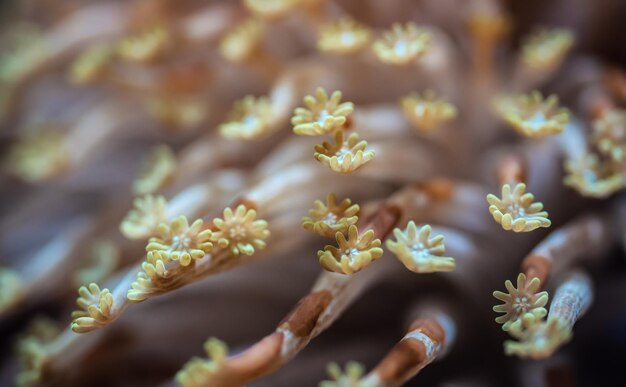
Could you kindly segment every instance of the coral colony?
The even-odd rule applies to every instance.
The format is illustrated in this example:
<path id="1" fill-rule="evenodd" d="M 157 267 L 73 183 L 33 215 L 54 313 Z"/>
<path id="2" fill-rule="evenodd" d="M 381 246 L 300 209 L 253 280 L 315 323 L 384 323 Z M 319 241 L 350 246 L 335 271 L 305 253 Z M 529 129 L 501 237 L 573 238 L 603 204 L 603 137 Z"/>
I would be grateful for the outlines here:
<path id="1" fill-rule="evenodd" d="M 0 118 L 2 122 L 2 216 L 0 220 L 0 327 L 2 334 L 0 384 L 67 386 L 341 386 L 364 387 L 404 385 L 510 386 L 565 386 L 578 373 L 577 352 L 624 300 L 623 277 L 614 304 L 593 298 L 612 259 L 611 248 L 623 242 L 626 211 L 615 193 L 626 187 L 626 75 L 576 47 L 577 29 L 553 24 L 524 29 L 499 0 L 348 1 L 312 0 L 175 1 L 169 0 L 93 1 L 27 1 L 12 11 L 21 17 L 3 19 L 0 65 Z M 528 31 L 527 36 L 511 43 L 513 31 Z"/>

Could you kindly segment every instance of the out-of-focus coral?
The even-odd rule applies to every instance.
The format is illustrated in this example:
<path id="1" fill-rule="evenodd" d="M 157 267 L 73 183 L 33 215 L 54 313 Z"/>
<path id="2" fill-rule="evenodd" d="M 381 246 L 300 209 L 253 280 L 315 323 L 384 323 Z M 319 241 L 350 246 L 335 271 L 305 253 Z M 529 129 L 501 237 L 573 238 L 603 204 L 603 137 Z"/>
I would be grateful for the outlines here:
<path id="1" fill-rule="evenodd" d="M 365 26 L 349 18 L 343 18 L 333 23 L 326 25 L 320 29 L 317 45 L 320 51 L 341 54 L 351 54 L 359 51 L 366 47 L 369 42 L 371 34 L 370 30 Z"/>
<path id="2" fill-rule="evenodd" d="M 341 103 L 342 93 L 339 91 L 334 91 L 329 98 L 327 92 L 322 88 L 317 88 L 315 97 L 308 94 L 304 99 L 305 108 L 301 107 L 295 109 L 291 122 L 294 126 L 294 133 L 301 135 L 308 135 L 310 136 L 327 134 L 344 127 L 350 114 L 354 111 L 354 105 L 350 102 L 345 102 Z"/>
<path id="3" fill-rule="evenodd" d="M 146 239 L 151 236 L 156 235 L 157 229 L 160 224 L 166 221 L 166 209 L 167 203 L 164 197 L 160 196 L 146 195 L 134 199 L 134 208 L 130 210 L 120 225 L 120 230 L 127 238 L 134 239 Z"/>
<path id="4" fill-rule="evenodd" d="M 506 122 L 524 136 L 537 139 L 549 135 L 559 134 L 563 132 L 569 120 L 569 114 L 567 110 L 558 106 L 558 98 L 554 95 L 544 98 L 541 93 L 536 90 L 529 94 L 524 94 L 514 97 L 500 97 L 496 102 L 497 111 Z"/>
<path id="5" fill-rule="evenodd" d="M 431 37 L 427 31 L 417 26 L 415 23 L 409 22 L 404 25 L 397 23 L 392 26 L 390 30 L 384 32 L 382 38 L 373 43 L 373 49 L 378 58 L 384 63 L 396 65 L 405 65 L 413 63 L 427 51 Z"/>
<path id="6" fill-rule="evenodd" d="M 455 106 L 444 100 L 437 98 L 433 91 L 428 90 L 422 94 L 424 95 L 414 94 L 401 98 L 400 102 L 406 118 L 410 121 L 413 126 L 421 132 L 428 133 L 432 131 L 441 125 L 455 118 L 457 114 L 457 110 Z"/>
<path id="7" fill-rule="evenodd" d="M 229 114 L 228 121 L 220 125 L 219 130 L 221 135 L 227 138 L 236 139 L 251 140 L 259 138 L 266 134 L 270 127 L 272 115 L 272 108 L 271 103 L 268 98 L 262 97 L 246 96 L 241 100 L 237 101 Z"/>
<path id="8" fill-rule="evenodd" d="M 165 185 L 173 176 L 176 170 L 176 157 L 168 146 L 157 146 L 148 154 L 142 166 L 132 187 L 133 191 L 136 195 L 141 195 L 152 194 L 156 192 Z"/>

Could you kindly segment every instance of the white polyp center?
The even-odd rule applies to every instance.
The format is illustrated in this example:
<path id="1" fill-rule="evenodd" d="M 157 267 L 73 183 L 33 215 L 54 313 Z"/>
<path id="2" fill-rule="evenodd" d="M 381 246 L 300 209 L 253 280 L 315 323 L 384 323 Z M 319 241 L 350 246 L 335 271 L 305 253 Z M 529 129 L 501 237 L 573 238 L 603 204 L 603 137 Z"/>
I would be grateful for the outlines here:
<path id="1" fill-rule="evenodd" d="M 408 53 L 408 44 L 403 40 L 399 40 L 395 43 L 394 48 L 394 52 L 395 52 L 397 56 L 406 56 Z"/>
<path id="2" fill-rule="evenodd" d="M 538 130 L 546 124 L 547 119 L 544 113 L 540 111 L 536 112 L 530 117 L 526 120 L 527 125 L 531 127 L 534 130 Z"/>
<path id="3" fill-rule="evenodd" d="M 514 310 L 519 313 L 524 312 L 524 313 L 528 311 L 529 307 L 529 301 L 528 297 L 524 296 L 519 296 L 519 295 L 515 297 L 513 305 Z"/>
<path id="4" fill-rule="evenodd" d="M 257 116 L 250 114 L 246 116 L 245 116 L 243 120 L 242 121 L 243 125 L 249 130 L 255 129 L 258 126 L 259 120 Z"/>
<path id="5" fill-rule="evenodd" d="M 338 159 L 339 163 L 342 163 L 344 158 L 347 154 L 351 154 L 351 151 L 348 149 L 344 147 L 342 147 L 337 151 L 336 156 Z"/>
<path id="6" fill-rule="evenodd" d="M 507 212 L 511 214 L 513 218 L 518 218 L 526 216 L 525 210 L 526 209 L 518 205 L 517 203 L 512 203 L 507 206 Z"/>
<path id="7" fill-rule="evenodd" d="M 231 239 L 240 240 L 246 237 L 248 232 L 247 228 L 240 224 L 236 224 L 229 229 L 229 235 Z"/>
<path id="8" fill-rule="evenodd" d="M 172 238 L 172 241 L 171 245 L 173 250 L 180 250 L 180 251 L 188 249 L 191 243 L 191 238 L 184 234 L 182 235 L 177 235 Z"/>
<path id="9" fill-rule="evenodd" d="M 329 112 L 325 109 L 321 111 L 320 111 L 317 118 L 317 122 L 322 125 L 323 125 L 326 118 L 330 116 Z"/>
<path id="10" fill-rule="evenodd" d="M 409 247 L 412 253 L 412 255 L 416 256 L 418 258 L 426 258 L 430 256 L 430 254 L 428 250 L 424 244 L 422 243 L 417 243 L 415 244 L 409 246 Z"/>
<path id="11" fill-rule="evenodd" d="M 353 33 L 348 31 L 345 31 L 340 34 L 340 43 L 345 46 L 351 46 L 355 44 L 355 37 Z"/>
<path id="12" fill-rule="evenodd" d="M 328 224 L 336 224 L 338 219 L 338 218 L 336 214 L 332 212 L 328 212 L 324 218 L 323 221 Z"/>
<path id="13" fill-rule="evenodd" d="M 426 108 L 425 104 L 421 103 L 417 103 L 414 110 L 415 115 L 419 117 L 423 117 L 426 113 Z"/>
<path id="14" fill-rule="evenodd" d="M 344 255 L 348 256 L 350 260 L 350 261 L 352 264 L 360 252 L 357 248 L 348 248 L 344 251 Z"/>

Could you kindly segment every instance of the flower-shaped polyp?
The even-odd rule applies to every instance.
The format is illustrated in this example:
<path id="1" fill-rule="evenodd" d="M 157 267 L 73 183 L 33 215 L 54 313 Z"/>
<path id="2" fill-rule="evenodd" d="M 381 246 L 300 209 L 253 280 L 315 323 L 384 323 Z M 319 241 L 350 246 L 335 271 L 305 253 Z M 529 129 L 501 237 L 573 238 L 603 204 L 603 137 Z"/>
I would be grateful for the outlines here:
<path id="1" fill-rule="evenodd" d="M 271 103 L 268 98 L 264 97 L 257 98 L 253 96 L 249 95 L 235 103 L 233 108 L 229 115 L 228 122 L 223 123 L 219 128 L 220 134 L 224 137 L 234 139 L 253 140 L 261 137 L 267 133 L 270 126 L 272 115 L 272 108 Z"/>
<path id="2" fill-rule="evenodd" d="M 367 150 L 367 140 L 359 141 L 359 137 L 357 133 L 353 133 L 346 139 L 344 139 L 344 132 L 340 130 L 335 133 L 335 144 L 324 142 L 315 146 L 315 151 L 314 156 L 318 161 L 332 169 L 333 171 L 345 174 L 353 172 L 374 158 L 375 154 L 374 150 Z"/>
<path id="3" fill-rule="evenodd" d="M 454 270 L 456 266 L 454 258 L 442 256 L 445 252 L 444 239 L 443 235 L 438 235 L 431 238 L 430 235 L 432 230 L 430 225 L 425 225 L 418 229 L 414 221 L 410 221 L 404 231 L 398 228 L 393 231 L 397 241 L 388 240 L 386 244 L 388 249 L 395 254 L 408 270 L 418 273 L 445 272 Z"/>
<path id="4" fill-rule="evenodd" d="M 537 277 L 527 281 L 525 273 L 520 273 L 517 278 L 517 288 L 515 288 L 511 281 L 508 280 L 504 283 L 508 293 L 497 291 L 493 291 L 493 296 L 497 299 L 503 302 L 503 304 L 494 306 L 493 311 L 505 314 L 494 319 L 497 323 L 502 324 L 503 331 L 508 331 L 513 323 L 514 323 L 521 317 L 529 313 L 541 318 L 547 314 L 547 310 L 543 307 L 548 303 L 548 294 L 546 291 L 538 292 L 540 285 L 540 281 Z"/>
<path id="5" fill-rule="evenodd" d="M 320 29 L 317 46 L 320 51 L 329 52 L 340 54 L 348 54 L 360 51 L 368 44 L 370 37 L 370 30 L 365 26 L 349 18 L 343 18 L 331 24 L 324 26 Z"/>
<path id="6" fill-rule="evenodd" d="M 427 133 L 438 127 L 442 124 L 456 117 L 457 113 L 456 107 L 447 101 L 437 98 L 433 91 L 428 90 L 422 95 L 414 94 L 401 98 L 400 103 L 405 116 L 415 128 L 422 132 Z"/>
<path id="7" fill-rule="evenodd" d="M 542 359 L 549 357 L 562 345 L 569 341 L 572 336 L 571 329 L 562 321 L 558 319 L 552 319 L 544 320 L 543 317 L 527 313 L 513 323 L 508 332 L 520 341 L 507 340 L 504 345 L 506 355 L 516 355 L 523 358 Z"/>
<path id="8" fill-rule="evenodd" d="M 609 156 L 615 161 L 621 162 L 626 160 L 626 110 L 620 109 L 609 109 L 598 119 L 593 122 L 593 133 L 592 138 L 598 149 L 603 154 Z"/>
<path id="9" fill-rule="evenodd" d="M 220 51 L 225 58 L 234 62 L 239 62 L 245 60 L 251 56 L 258 47 L 263 35 L 263 24 L 258 20 L 254 19 L 250 19 L 240 24 L 232 31 L 224 37 L 220 44 Z"/>
<path id="10" fill-rule="evenodd" d="M 220 369 L 226 360 L 228 355 L 228 348 L 225 343 L 216 338 L 210 338 L 204 343 L 204 347 L 209 359 L 194 357 L 176 374 L 176 381 L 184 387 L 202 387 L 212 385 L 212 380 L 214 376 Z"/>
<path id="11" fill-rule="evenodd" d="M 176 157 L 170 148 L 164 144 L 153 148 L 144 161 L 132 186 L 133 192 L 137 195 L 151 194 L 157 191 L 170 182 L 176 170 Z"/>
<path id="12" fill-rule="evenodd" d="M 329 98 L 327 92 L 321 87 L 316 90 L 316 96 L 307 95 L 304 99 L 304 103 L 307 107 L 299 107 L 295 109 L 291 122 L 294 127 L 294 133 L 300 135 L 322 135 L 330 133 L 345 126 L 348 117 L 354 110 L 354 105 L 350 102 L 346 102 L 340 103 L 342 95 L 341 91 L 334 91 Z"/>
<path id="13" fill-rule="evenodd" d="M 356 224 L 358 220 L 359 204 L 353 204 L 348 197 L 337 204 L 335 193 L 328 193 L 327 202 L 325 205 L 321 200 L 315 200 L 313 209 L 309 210 L 309 216 L 302 219 L 302 225 L 307 230 L 322 236 L 333 238 L 337 232 L 347 233 L 349 226 Z"/>
<path id="14" fill-rule="evenodd" d="M 401 65 L 405 65 L 414 62 L 426 52 L 431 38 L 430 34 L 425 30 L 418 27 L 415 23 L 410 22 L 403 25 L 398 23 L 394 24 L 390 30 L 384 32 L 382 39 L 376 41 L 373 46 L 374 52 L 381 61 L 388 64 Z"/>
<path id="15" fill-rule="evenodd" d="M 566 126 L 569 122 L 569 114 L 567 110 L 558 106 L 558 97 L 554 95 L 544 98 L 539 91 L 534 91 L 529 94 L 525 94 L 514 97 L 501 97 L 496 102 L 496 110 L 504 120 L 521 134 L 530 138 L 536 139 L 551 135 L 558 134 L 564 131 Z"/>
<path id="16" fill-rule="evenodd" d="M 161 196 L 146 195 L 143 197 L 139 197 L 134 200 L 134 207 L 126 216 L 120 225 L 120 230 L 124 236 L 130 239 L 143 239 L 155 235 L 157 228 L 161 223 L 166 221 L 166 217 L 165 212 L 167 204 L 165 198 Z"/>
<path id="17" fill-rule="evenodd" d="M 187 266 L 190 264 L 192 259 L 199 259 L 212 249 L 213 245 L 210 241 L 212 234 L 211 230 L 206 229 L 202 231 L 203 221 L 199 218 L 189 226 L 186 216 L 179 216 L 169 224 L 165 223 L 160 224 L 157 229 L 158 237 L 151 238 L 146 248 L 148 254 L 157 255 L 163 261 L 179 261 L 180 265 Z"/>
<path id="18" fill-rule="evenodd" d="M 537 69 L 544 69 L 548 70 L 557 67 L 561 62 L 574 43 L 574 36 L 571 31 L 564 29 L 550 29 L 548 30 L 542 30 L 535 33 L 526 41 L 522 49 L 521 59 L 523 63 L 532 68 Z"/>
<path id="19" fill-rule="evenodd" d="M 623 171 L 623 164 L 614 162 L 610 159 L 606 160 L 602 160 L 595 154 L 588 153 L 575 160 L 566 160 L 565 165 L 566 176 L 563 180 L 564 184 L 577 190 L 581 195 L 596 198 L 606 198 L 622 188 L 626 185 L 626 180 Z"/>
<path id="20" fill-rule="evenodd" d="M 342 372 L 341 367 L 336 363 L 330 363 L 327 367 L 327 373 L 333 380 L 322 381 L 319 385 L 321 387 L 358 387 L 360 379 L 363 375 L 365 370 L 362 364 L 350 360 L 345 367 L 345 372 Z"/>
<path id="21" fill-rule="evenodd" d="M 33 182 L 37 182 L 53 178 L 63 173 L 68 166 L 69 160 L 67 147 L 63 136 L 59 133 L 46 130 L 37 130 L 15 143 L 9 150 L 7 160 L 7 169 L 14 174 L 27 181 Z"/>
<path id="22" fill-rule="evenodd" d="M 104 289 L 100 290 L 99 286 L 95 283 L 90 283 L 89 286 L 81 286 L 79 289 L 79 297 L 76 304 L 82 309 L 72 312 L 72 320 L 71 329 L 77 333 L 86 333 L 108 324 L 111 318 L 111 309 L 113 306 L 113 296 L 108 289 Z"/>
<path id="23" fill-rule="evenodd" d="M 248 9 L 259 17 L 271 19 L 274 18 L 278 18 L 284 16 L 294 8 L 298 4 L 299 0 L 245 0 L 244 3 Z"/>
<path id="24" fill-rule="evenodd" d="M 171 36 L 167 29 L 160 27 L 154 27 L 136 35 L 126 37 L 121 40 L 118 45 L 117 50 L 118 55 L 124 59 L 136 62 L 149 62 L 155 60 L 166 52 L 170 45 Z"/>
<path id="25" fill-rule="evenodd" d="M 351 225 L 348 230 L 348 239 L 340 232 L 336 232 L 336 239 L 338 247 L 330 245 L 325 246 L 324 250 L 318 251 L 318 255 L 320 264 L 323 268 L 329 271 L 345 274 L 352 274 L 361 270 L 377 259 L 381 257 L 383 253 L 380 240 L 375 238 L 374 230 L 368 230 L 359 237 L 357 225 Z"/>
<path id="26" fill-rule="evenodd" d="M 502 228 L 506 230 L 511 230 L 515 232 L 528 232 L 536 229 L 540 227 L 548 227 L 552 224 L 548 217 L 548 213 L 543 210 L 543 205 L 541 202 L 533 203 L 534 195 L 530 193 L 525 193 L 527 186 L 523 183 L 518 183 L 512 191 L 510 184 L 504 184 L 502 187 L 502 197 L 500 198 L 492 194 L 488 194 L 486 198 L 489 205 L 489 211 L 497 223 L 501 224 Z"/>
<path id="27" fill-rule="evenodd" d="M 248 255 L 253 255 L 256 249 L 263 249 L 267 246 L 265 241 L 271 232 L 267 229 L 268 223 L 264 220 L 256 220 L 256 211 L 253 209 L 247 209 L 245 205 L 241 204 L 234 211 L 229 207 L 225 208 L 223 212 L 223 219 L 215 218 L 213 223 L 217 230 L 213 232 L 211 240 L 215 242 L 222 248 L 229 248 L 231 253 L 236 256 L 241 254 Z"/>

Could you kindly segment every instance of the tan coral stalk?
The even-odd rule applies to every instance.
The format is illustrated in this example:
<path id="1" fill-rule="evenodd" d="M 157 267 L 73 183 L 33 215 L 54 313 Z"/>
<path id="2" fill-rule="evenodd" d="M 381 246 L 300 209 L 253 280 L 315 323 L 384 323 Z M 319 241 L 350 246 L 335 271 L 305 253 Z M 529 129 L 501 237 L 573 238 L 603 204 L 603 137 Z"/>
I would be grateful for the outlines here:
<path id="1" fill-rule="evenodd" d="M 267 228 L 267 222 L 264 220 L 256 220 L 256 211 L 253 209 L 249 209 L 241 203 L 234 212 L 229 206 L 223 211 L 223 218 L 216 218 L 212 221 L 216 229 L 211 238 L 212 241 L 222 248 L 228 248 L 233 256 L 238 256 L 239 254 L 252 255 L 256 249 L 260 250 L 266 247 L 265 239 L 269 236 L 270 232 Z"/>
<path id="2" fill-rule="evenodd" d="M 220 125 L 219 130 L 221 135 L 226 138 L 234 139 L 253 140 L 261 137 L 268 133 L 272 120 L 273 113 L 271 103 L 267 97 L 256 97 L 249 95 L 235 103 L 233 108 L 229 114 L 228 121 Z"/>
<path id="3" fill-rule="evenodd" d="M 544 291 L 538 292 L 540 288 L 540 282 L 539 278 L 533 278 L 527 281 L 525 273 L 520 273 L 517 278 L 517 288 L 508 280 L 504 283 L 508 293 L 504 293 L 500 291 L 494 291 L 493 296 L 497 299 L 503 302 L 503 304 L 494 306 L 493 311 L 500 313 L 504 313 L 504 315 L 497 317 L 495 321 L 502 325 L 503 331 L 508 331 L 513 323 L 526 314 L 530 313 L 540 318 L 546 316 L 547 310 L 543 307 L 547 304 L 548 298 L 548 293 Z"/>
<path id="4" fill-rule="evenodd" d="M 388 249 L 395 254 L 408 270 L 418 273 L 445 272 L 454 270 L 456 266 L 454 258 L 443 256 L 445 252 L 444 239 L 444 235 L 437 235 L 431 238 L 430 235 L 432 230 L 430 225 L 424 225 L 418 229 L 414 221 L 410 221 L 404 231 L 398 228 L 393 231 L 397 241 L 389 239 L 386 243 Z"/>
<path id="5" fill-rule="evenodd" d="M 507 123 L 521 134 L 530 138 L 536 139 L 551 135 L 562 133 L 569 122 L 569 112 L 565 109 L 558 106 L 558 97 L 554 95 L 544 98 L 541 93 L 536 90 L 529 94 L 523 94 L 513 97 L 501 97 L 497 99 L 495 104 L 497 112 Z"/>
<path id="6" fill-rule="evenodd" d="M 552 224 L 548 217 L 548 213 L 543 210 L 543 204 L 540 202 L 533 203 L 534 197 L 533 193 L 525 193 L 527 186 L 523 183 L 518 183 L 512 191 L 509 184 L 502 185 L 502 197 L 500 198 L 492 194 L 487 195 L 487 201 L 489 204 L 489 210 L 495 221 L 501 225 L 506 230 L 511 230 L 515 232 L 529 232 L 541 227 L 548 227 Z"/>
<path id="7" fill-rule="evenodd" d="M 152 149 L 145 159 L 132 186 L 133 194 L 139 195 L 153 194 L 169 183 L 172 179 L 176 170 L 176 157 L 170 148 L 165 145 L 161 145 Z"/>
<path id="8" fill-rule="evenodd" d="M 341 102 L 342 93 L 339 91 L 334 91 L 329 98 L 327 92 L 321 87 L 316 90 L 316 96 L 307 95 L 304 99 L 305 107 L 299 107 L 295 109 L 291 122 L 294 127 L 294 133 L 300 135 L 323 135 L 345 127 L 348 118 L 354 110 L 354 105 L 350 102 Z"/>
<path id="9" fill-rule="evenodd" d="M 167 203 L 164 197 L 160 196 L 146 195 L 145 196 L 134 199 L 134 208 L 130 210 L 120 225 L 120 230 L 124 236 L 130 239 L 146 239 L 152 236 L 155 236 L 159 225 L 167 220 L 166 215 L 166 209 Z"/>
<path id="10" fill-rule="evenodd" d="M 108 324 L 111 317 L 111 309 L 113 306 L 113 296 L 107 288 L 101 290 L 96 283 L 91 283 L 87 286 L 81 286 L 78 291 L 80 296 L 77 300 L 77 304 L 83 310 L 72 311 L 72 318 L 71 329 L 77 333 L 86 333 Z"/>
<path id="11" fill-rule="evenodd" d="M 358 221 L 359 205 L 354 203 L 348 198 L 342 200 L 341 202 L 337 203 L 335 193 L 329 193 L 326 204 L 319 200 L 314 201 L 314 208 L 309 211 L 309 216 L 302 219 L 302 224 L 305 229 L 319 235 L 331 238 L 335 237 L 337 232 L 347 233 L 349 226 L 354 225 Z"/>
<path id="12" fill-rule="evenodd" d="M 438 99 L 432 90 L 428 90 L 421 95 L 414 93 L 401 99 L 400 104 L 406 117 L 416 129 L 423 133 L 429 133 L 443 124 L 455 118 L 457 114 L 457 110 L 454 105 L 442 99 Z"/>
<path id="13" fill-rule="evenodd" d="M 179 216 L 169 224 L 165 223 L 161 223 L 157 229 L 158 236 L 151 238 L 146 248 L 148 255 L 155 255 L 159 260 L 166 261 L 179 261 L 182 266 L 187 266 L 191 263 L 192 259 L 196 260 L 204 257 L 204 255 L 212 249 L 213 245 L 210 241 L 212 237 L 211 230 L 203 229 L 203 221 L 200 219 L 195 220 L 190 226 L 185 216 Z"/>
<path id="14" fill-rule="evenodd" d="M 405 65 L 413 63 L 427 51 L 431 37 L 427 31 L 418 27 L 415 23 L 409 22 L 404 25 L 397 23 L 393 25 L 391 29 L 384 32 L 382 38 L 373 43 L 373 48 L 374 52 L 383 63 L 397 65 Z"/>
<path id="15" fill-rule="evenodd" d="M 364 140 L 360 141 L 357 133 L 350 134 L 348 138 L 344 138 L 344 132 L 340 130 L 335 133 L 335 144 L 324 142 L 315 146 L 315 151 L 314 156 L 318 161 L 327 166 L 336 172 L 346 174 L 353 172 L 374 158 L 376 152 L 367 149 L 368 142 Z"/>
<path id="16" fill-rule="evenodd" d="M 383 252 L 380 239 L 375 239 L 375 235 L 373 230 L 368 230 L 359 236 L 357 225 L 351 225 L 348 229 L 348 239 L 340 232 L 336 232 L 336 239 L 338 247 L 328 245 L 322 250 L 318 251 L 318 255 L 321 266 L 326 270 L 344 274 L 352 274 L 363 269 L 375 260 L 381 257 Z"/>
<path id="17" fill-rule="evenodd" d="M 341 54 L 351 54 L 361 50 L 369 43 L 371 32 L 366 26 L 348 18 L 342 18 L 335 22 L 327 25 L 320 28 L 317 46 L 320 51 Z"/>

